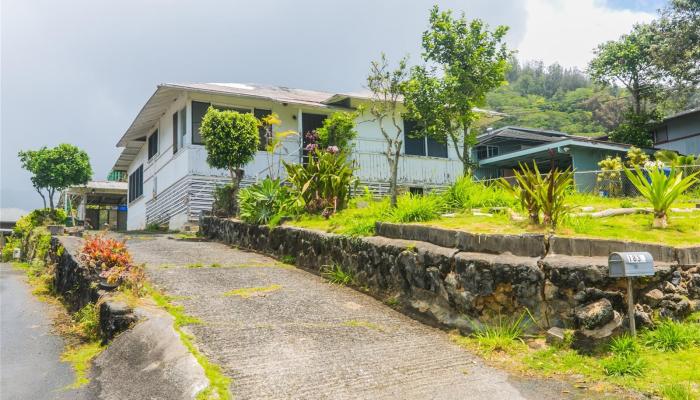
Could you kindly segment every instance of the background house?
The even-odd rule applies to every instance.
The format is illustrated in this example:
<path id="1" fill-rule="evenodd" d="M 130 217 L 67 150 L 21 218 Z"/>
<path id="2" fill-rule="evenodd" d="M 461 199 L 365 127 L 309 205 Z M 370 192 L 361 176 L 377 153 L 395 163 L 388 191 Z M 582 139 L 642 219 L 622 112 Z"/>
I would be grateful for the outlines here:
<path id="1" fill-rule="evenodd" d="M 669 116 L 662 120 L 660 125 L 652 132 L 655 147 L 663 149 L 673 150 L 683 155 L 687 155 L 691 154 L 700 155 L 700 108 L 688 110 Z"/>
<path id="2" fill-rule="evenodd" d="M 116 145 L 123 149 L 112 170 L 122 171 L 128 175 L 128 207 L 127 226 L 128 230 L 141 229 L 150 223 L 169 224 L 172 229 L 180 229 L 198 218 L 200 211 L 211 208 L 214 186 L 231 181 L 228 172 L 210 168 L 206 162 L 206 153 L 199 131 L 201 120 L 209 106 L 252 113 L 258 118 L 274 112 L 281 118 L 281 124 L 276 130 L 292 130 L 303 133 L 319 128 L 325 117 L 336 111 L 349 111 L 370 100 L 367 94 L 338 94 L 281 87 L 231 83 L 208 84 L 160 84 Z M 399 182 L 403 187 L 427 188 L 445 186 L 462 174 L 462 165 L 452 147 L 426 138 L 414 139 L 409 136 L 414 126 L 409 122 L 400 121 L 404 128 L 404 155 L 399 166 Z M 387 148 L 377 122 L 369 115 L 361 115 L 357 120 L 358 138 L 354 141 L 351 157 L 358 169 L 356 173 L 361 182 L 376 192 L 387 191 L 389 167 L 382 152 Z M 302 162 L 304 143 L 303 134 L 286 138 L 282 147 L 272 158 L 261 148 L 252 162 L 245 166 L 244 186 L 271 174 L 281 176 L 285 172 L 277 170 L 278 161 Z"/>
<path id="3" fill-rule="evenodd" d="M 472 155 L 477 162 L 478 167 L 475 172 L 476 176 L 483 179 L 512 176 L 514 169 L 518 168 L 519 163 L 530 163 L 536 161 L 541 172 L 548 172 L 553 166 L 562 169 L 571 168 L 575 171 L 574 181 L 578 191 L 589 192 L 596 189 L 596 175 L 595 171 L 599 170 L 598 162 L 609 156 L 619 156 L 623 159 L 631 146 L 553 131 L 509 126 L 487 132 L 477 137 L 477 143 L 473 150 Z M 653 149 L 645 149 L 649 154 L 653 153 Z"/>
<path id="4" fill-rule="evenodd" d="M 69 216 L 75 220 L 71 223 L 83 225 L 92 229 L 127 230 L 127 183 L 117 179 L 105 181 L 90 181 L 84 185 L 73 186 L 66 189 L 62 192 L 59 200 L 58 207 L 63 207 Z M 70 214 L 73 209 L 77 210 L 75 214 Z"/>

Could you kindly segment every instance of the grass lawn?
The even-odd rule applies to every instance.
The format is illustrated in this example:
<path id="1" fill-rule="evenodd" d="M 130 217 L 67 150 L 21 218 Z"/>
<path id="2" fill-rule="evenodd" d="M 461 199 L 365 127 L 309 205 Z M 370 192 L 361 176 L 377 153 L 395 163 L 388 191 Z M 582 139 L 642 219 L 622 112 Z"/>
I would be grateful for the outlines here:
<path id="1" fill-rule="evenodd" d="M 306 215 L 285 223 L 289 225 L 343 234 L 366 236 L 374 234 L 374 222 L 379 221 L 413 223 L 478 233 L 495 233 L 508 234 L 531 233 L 545 233 L 545 228 L 528 225 L 527 221 L 514 221 L 506 214 L 474 215 L 471 210 L 452 212 L 452 217 L 440 217 L 441 213 L 450 212 L 443 210 L 419 222 L 407 222 L 399 220 L 389 213 L 386 201 L 360 202 L 355 201 L 349 208 L 338 213 L 327 220 L 320 216 L 312 216 Z M 634 214 L 600 218 L 570 215 L 557 230 L 556 234 L 564 236 L 604 238 L 683 246 L 700 245 L 700 211 L 692 212 L 671 212 L 669 218 L 669 227 L 665 229 L 652 229 L 652 214 Z M 573 213 L 581 213 L 581 207 L 592 207 L 594 211 L 615 208 L 648 207 L 648 203 L 643 198 L 623 199 L 611 199 L 591 195 L 575 194 L 569 197 L 570 204 L 574 207 Z M 674 204 L 674 208 L 694 208 L 695 203 L 685 199 Z M 487 207 L 480 211 L 488 211 Z"/>
<path id="2" fill-rule="evenodd" d="M 700 399 L 700 330 L 696 314 L 685 322 L 672 324 L 674 330 L 680 327 L 693 339 L 678 349 L 662 351 L 649 341 L 655 331 L 642 332 L 637 339 L 626 338 L 634 344 L 631 353 L 622 353 L 612 345 L 610 351 L 596 356 L 582 355 L 564 345 L 558 346 L 549 346 L 543 343 L 543 339 L 531 339 L 527 344 L 522 340 L 510 338 L 496 330 L 488 337 L 452 335 L 452 339 L 458 344 L 480 354 L 490 363 L 498 367 L 523 374 L 547 377 L 560 377 L 574 382 L 576 386 L 584 386 L 592 390 L 603 391 L 613 391 L 622 388 L 659 396 L 665 399 L 676 400 L 687 400 Z M 625 354 L 633 354 L 629 358 L 638 369 L 614 369 L 611 364 Z M 623 366 L 631 365 L 629 361 L 622 361 Z M 629 346 L 621 351 L 630 351 Z"/>

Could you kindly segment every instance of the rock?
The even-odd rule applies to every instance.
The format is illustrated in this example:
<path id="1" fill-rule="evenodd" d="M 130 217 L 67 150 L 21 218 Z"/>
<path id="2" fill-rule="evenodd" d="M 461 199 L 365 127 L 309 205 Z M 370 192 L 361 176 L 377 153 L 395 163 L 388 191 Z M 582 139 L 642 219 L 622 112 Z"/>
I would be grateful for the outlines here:
<path id="1" fill-rule="evenodd" d="M 664 295 L 662 291 L 658 289 L 652 289 L 644 294 L 643 297 L 644 302 L 652 307 L 658 305 L 661 300 L 663 299 Z"/>
<path id="2" fill-rule="evenodd" d="M 671 282 L 674 286 L 679 286 L 681 282 L 681 272 L 677 270 L 675 271 L 674 271 L 672 275 Z"/>
<path id="3" fill-rule="evenodd" d="M 612 305 L 609 300 L 603 298 L 578 308 L 575 311 L 575 315 L 579 325 L 586 329 L 594 329 L 603 326 L 613 319 L 613 310 Z"/>
<path id="4" fill-rule="evenodd" d="M 577 292 L 574 298 L 579 304 L 589 303 L 604 298 L 610 301 L 614 309 L 620 312 L 627 309 L 625 298 L 620 291 L 605 291 L 598 288 L 593 288 L 589 287 Z"/>
<path id="5" fill-rule="evenodd" d="M 655 325 L 651 317 L 650 312 L 652 310 L 647 311 L 642 305 L 636 303 L 635 308 L 635 323 L 637 328 L 651 328 Z"/>
<path id="6" fill-rule="evenodd" d="M 566 338 L 566 332 L 564 329 L 557 327 L 551 327 L 546 333 L 546 343 L 552 345 L 560 345 L 565 342 Z"/>
<path id="7" fill-rule="evenodd" d="M 665 293 L 676 293 L 678 290 L 677 286 L 672 283 L 668 281 L 666 281 L 661 284 L 661 290 Z"/>
<path id="8" fill-rule="evenodd" d="M 583 206 L 585 207 L 580 207 L 581 211 L 584 212 L 590 212 L 594 211 L 594 207 L 588 206 Z"/>
<path id="9" fill-rule="evenodd" d="M 578 351 L 585 354 L 589 354 L 593 353 L 597 350 L 605 347 L 613 337 L 620 335 L 623 331 L 623 319 L 620 313 L 613 311 L 613 317 L 608 323 L 601 327 L 596 329 L 581 329 L 574 332 L 572 347 Z"/>

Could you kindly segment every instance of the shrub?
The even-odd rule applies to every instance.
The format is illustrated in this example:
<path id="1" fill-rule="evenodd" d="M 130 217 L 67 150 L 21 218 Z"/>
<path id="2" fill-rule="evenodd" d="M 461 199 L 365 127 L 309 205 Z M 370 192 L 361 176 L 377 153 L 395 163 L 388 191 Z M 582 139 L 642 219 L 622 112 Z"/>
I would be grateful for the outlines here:
<path id="1" fill-rule="evenodd" d="M 109 284 L 119 283 L 123 289 L 131 290 L 137 296 L 142 295 L 144 290 L 145 274 L 143 266 L 134 264 L 133 260 L 126 247 L 126 243 L 112 238 L 108 238 L 101 235 L 89 236 L 85 238 L 79 254 L 79 260 L 85 264 L 86 266 L 106 280 Z"/>
<path id="2" fill-rule="evenodd" d="M 228 217 L 236 215 L 236 197 L 235 195 L 236 189 L 235 184 L 229 183 L 222 185 L 217 185 L 214 190 L 212 209 L 213 214 L 220 217 Z"/>
<path id="3" fill-rule="evenodd" d="M 618 156 L 614 157 L 609 156 L 597 163 L 601 171 L 596 175 L 596 185 L 599 190 L 606 190 L 609 196 L 617 196 L 621 194 L 622 188 L 622 174 L 623 166 L 621 158 Z"/>
<path id="4" fill-rule="evenodd" d="M 665 228 L 668 224 L 667 214 L 672 205 L 678 198 L 683 193 L 695 183 L 697 182 L 697 178 L 700 173 L 691 174 L 684 177 L 682 172 L 672 168 L 668 176 L 662 168 L 657 167 L 653 167 L 643 170 L 636 166 L 633 170 L 625 169 L 625 174 L 641 195 L 647 199 L 651 204 L 654 211 L 654 219 L 653 226 L 656 228 Z"/>
<path id="5" fill-rule="evenodd" d="M 646 331 L 642 336 L 642 340 L 645 345 L 661 351 L 675 351 L 686 348 L 692 345 L 700 345 L 700 328 L 697 324 L 676 322 L 669 320 L 665 320 L 658 324 L 655 329 Z"/>
<path id="6" fill-rule="evenodd" d="M 247 222 L 257 224 L 277 223 L 281 217 L 294 213 L 291 197 L 289 192 L 289 188 L 282 185 L 278 179 L 273 179 L 267 178 L 262 181 L 240 191 L 238 197 L 241 219 Z"/>
<path id="7" fill-rule="evenodd" d="M 353 176 L 354 170 L 350 165 L 344 152 L 335 153 L 315 150 L 310 154 L 307 164 L 291 164 L 283 162 L 285 168 L 287 172 L 287 179 L 292 186 L 293 194 L 299 207 L 304 208 L 311 213 L 317 213 L 321 212 L 327 217 L 341 209 L 345 208 L 350 196 L 350 189 L 358 185 L 358 179 Z"/>
<path id="8" fill-rule="evenodd" d="M 472 176 L 464 176 L 460 178 L 445 191 L 443 195 L 447 206 L 452 209 L 467 209 L 487 207 L 506 207 L 513 206 L 516 202 L 515 198 L 500 187 L 495 185 L 486 185 L 480 182 L 475 181 Z"/>
<path id="9" fill-rule="evenodd" d="M 642 376 L 646 367 L 645 361 L 636 353 L 620 355 L 614 355 L 602 361 L 603 368 L 606 375 L 613 376 Z"/>
<path id="10" fill-rule="evenodd" d="M 445 208 L 445 205 L 443 197 L 431 194 L 425 195 L 404 194 L 397 199 L 397 207 L 393 208 L 387 210 L 387 219 L 393 222 L 405 223 L 412 222 L 420 222 L 432 220 L 438 218 Z"/>
<path id="11" fill-rule="evenodd" d="M 100 332 L 99 319 L 99 307 L 97 304 L 89 303 L 73 315 L 73 320 L 76 322 L 81 334 L 85 336 L 90 341 L 99 339 Z"/>
<path id="12" fill-rule="evenodd" d="M 355 128 L 355 123 L 358 113 L 352 112 L 344 112 L 340 111 L 334 113 L 323 121 L 322 127 L 317 130 L 319 144 L 324 148 L 334 146 L 342 150 L 347 150 L 351 142 L 357 135 Z"/>

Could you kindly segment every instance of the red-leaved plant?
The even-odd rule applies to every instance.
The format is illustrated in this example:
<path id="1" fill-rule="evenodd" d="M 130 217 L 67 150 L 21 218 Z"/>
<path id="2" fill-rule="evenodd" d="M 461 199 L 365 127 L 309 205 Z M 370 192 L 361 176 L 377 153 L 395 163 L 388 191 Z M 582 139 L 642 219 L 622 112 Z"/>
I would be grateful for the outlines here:
<path id="1" fill-rule="evenodd" d="M 105 278 L 109 284 L 123 284 L 137 295 L 141 293 L 145 276 L 143 267 L 134 263 L 131 254 L 127 251 L 126 242 L 100 235 L 86 237 L 79 254 L 79 259 L 94 272 L 98 273 L 100 277 Z"/>

